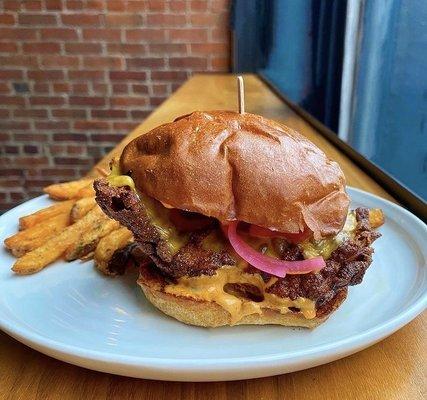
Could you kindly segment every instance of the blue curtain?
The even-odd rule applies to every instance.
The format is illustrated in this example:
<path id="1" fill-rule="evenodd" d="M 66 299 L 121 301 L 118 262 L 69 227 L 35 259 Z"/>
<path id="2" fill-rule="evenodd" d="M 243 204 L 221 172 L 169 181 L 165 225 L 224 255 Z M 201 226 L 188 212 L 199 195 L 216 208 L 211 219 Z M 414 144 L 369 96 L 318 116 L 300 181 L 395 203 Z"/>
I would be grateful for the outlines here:
<path id="1" fill-rule="evenodd" d="M 319 120 L 333 130 L 337 132 L 339 112 L 342 59 L 345 23 L 346 0 L 235 0 L 233 4 L 234 58 L 234 71 L 239 72 L 258 72 L 274 84 L 278 90 L 285 94 L 290 100 L 304 108 Z"/>
<path id="2" fill-rule="evenodd" d="M 361 153 L 384 169 L 423 198 L 427 200 L 427 0 L 377 0 L 365 2 L 361 17 L 360 46 L 357 58 L 355 84 L 350 121 L 349 143 Z"/>

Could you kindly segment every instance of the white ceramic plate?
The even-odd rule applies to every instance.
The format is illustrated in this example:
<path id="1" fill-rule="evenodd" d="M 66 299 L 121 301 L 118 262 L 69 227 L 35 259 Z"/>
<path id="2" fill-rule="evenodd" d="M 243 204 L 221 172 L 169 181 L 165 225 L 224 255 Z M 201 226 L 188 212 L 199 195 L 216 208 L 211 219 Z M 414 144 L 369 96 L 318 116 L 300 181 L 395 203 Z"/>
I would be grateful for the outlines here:
<path id="1" fill-rule="evenodd" d="M 348 298 L 339 310 L 324 324 L 313 331 L 272 326 L 249 326 L 206 329 L 184 325 L 158 312 L 147 302 L 135 283 L 135 275 L 112 279 L 103 276 L 95 270 L 92 262 L 57 262 L 39 273 L 29 276 L 16 276 L 9 270 L 14 260 L 3 248 L 0 254 L 0 328 L 26 345 L 55 358 L 91 369 L 128 376 L 164 380 L 197 381 L 233 380 L 274 375 L 304 369 L 332 361 L 354 353 L 375 343 L 391 334 L 406 324 L 423 311 L 427 303 L 427 227 L 418 219 L 402 208 L 382 199 L 361 191 L 349 188 L 354 206 L 381 207 L 387 216 L 386 224 L 380 229 L 383 236 L 375 242 L 375 256 L 362 284 L 350 288 Z M 32 212 L 51 203 L 46 197 L 40 197 L 19 206 L 0 217 L 0 241 L 16 232 L 18 217 Z"/>

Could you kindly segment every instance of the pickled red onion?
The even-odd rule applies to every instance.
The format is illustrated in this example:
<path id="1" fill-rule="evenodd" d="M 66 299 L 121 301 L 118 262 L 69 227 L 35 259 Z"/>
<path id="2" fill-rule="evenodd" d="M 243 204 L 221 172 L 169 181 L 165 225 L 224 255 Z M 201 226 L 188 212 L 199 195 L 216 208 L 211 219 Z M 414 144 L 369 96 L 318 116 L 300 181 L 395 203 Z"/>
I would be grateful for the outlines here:
<path id="1" fill-rule="evenodd" d="M 303 274 L 308 273 L 322 269 L 326 265 L 324 260 L 321 256 L 313 258 L 299 261 L 286 261 L 267 256 L 255 250 L 241 239 L 237 233 L 237 229 L 238 221 L 229 222 L 227 233 L 227 235 L 231 245 L 238 255 L 254 267 L 277 277 L 285 277 L 287 273 L 292 274 Z"/>

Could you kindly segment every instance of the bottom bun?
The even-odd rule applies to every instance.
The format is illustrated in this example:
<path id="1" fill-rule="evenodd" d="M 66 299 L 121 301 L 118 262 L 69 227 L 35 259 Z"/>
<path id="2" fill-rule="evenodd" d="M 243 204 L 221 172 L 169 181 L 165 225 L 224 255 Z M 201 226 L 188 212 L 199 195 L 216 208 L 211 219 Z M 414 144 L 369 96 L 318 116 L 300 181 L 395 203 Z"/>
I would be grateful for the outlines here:
<path id="1" fill-rule="evenodd" d="M 347 290 L 339 292 L 327 307 L 327 312 L 323 312 L 321 316 L 310 319 L 305 318 L 300 312 L 295 313 L 291 312 L 284 314 L 264 307 L 261 314 L 253 314 L 245 316 L 234 324 L 231 324 L 231 317 L 229 313 L 216 303 L 211 301 L 207 301 L 165 293 L 164 288 L 165 283 L 163 278 L 151 270 L 150 267 L 141 267 L 141 271 L 140 276 L 137 282 L 141 287 L 147 299 L 157 308 L 164 313 L 186 324 L 204 327 L 216 327 L 232 325 L 265 325 L 270 324 L 295 327 L 314 328 L 324 322 L 342 303 L 345 299 L 347 294 Z"/>

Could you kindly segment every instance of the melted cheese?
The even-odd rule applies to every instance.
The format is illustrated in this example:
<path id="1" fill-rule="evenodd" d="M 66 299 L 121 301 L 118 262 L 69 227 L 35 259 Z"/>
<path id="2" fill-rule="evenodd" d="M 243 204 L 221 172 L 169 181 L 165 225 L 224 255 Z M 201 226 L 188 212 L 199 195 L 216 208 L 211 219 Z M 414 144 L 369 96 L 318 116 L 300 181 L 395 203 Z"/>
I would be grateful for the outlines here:
<path id="1" fill-rule="evenodd" d="M 177 283 L 165 286 L 165 292 L 174 295 L 193 298 L 206 301 L 213 301 L 230 313 L 232 325 L 241 320 L 244 316 L 254 314 L 261 314 L 265 308 L 274 310 L 284 314 L 291 312 L 288 307 L 295 307 L 299 309 L 306 319 L 312 319 L 316 316 L 315 301 L 300 297 L 294 300 L 287 298 L 282 298 L 270 293 L 266 293 L 264 290 L 276 282 L 278 278 L 272 278 L 269 282 L 265 283 L 259 274 L 249 274 L 244 272 L 239 268 L 232 266 L 224 266 L 216 272 L 214 276 L 183 277 L 179 279 Z M 249 284 L 257 287 L 265 298 L 260 302 L 256 302 L 227 293 L 224 288 L 227 283 L 234 283 Z"/>
<path id="2" fill-rule="evenodd" d="M 320 255 L 325 259 L 329 258 L 332 252 L 337 249 L 340 244 L 346 240 L 354 237 L 354 233 L 357 224 L 356 217 L 354 212 L 349 212 L 344 226 L 342 230 L 334 237 L 322 239 L 317 241 L 305 241 L 299 245 L 302 250 L 305 259 L 313 258 Z"/>
<path id="3" fill-rule="evenodd" d="M 122 175 L 118 176 L 110 176 L 106 178 L 111 186 L 121 187 L 124 186 L 128 186 L 133 190 L 135 190 L 135 187 L 133 179 L 129 176 L 125 175 Z"/>
<path id="4" fill-rule="evenodd" d="M 133 180 L 130 176 L 121 174 L 118 160 L 114 159 L 111 164 L 111 172 L 107 179 L 110 185 L 118 187 L 124 186 L 128 186 L 137 193 L 140 200 L 144 207 L 148 217 L 158 232 L 161 238 L 165 240 L 169 248 L 172 255 L 176 254 L 188 241 L 189 235 L 179 233 L 175 226 L 169 221 L 169 209 L 165 207 L 158 201 L 147 196 L 136 190 L 135 184 Z"/>
<path id="5" fill-rule="evenodd" d="M 148 217 L 159 233 L 162 239 L 166 240 L 172 255 L 176 254 L 187 242 L 189 238 L 189 234 L 184 234 L 179 232 L 169 219 L 169 210 L 161 205 L 161 203 L 140 193 L 139 195 L 140 199 L 144 206 Z"/>
<path id="6" fill-rule="evenodd" d="M 111 171 L 110 175 L 106 178 L 110 185 L 113 186 L 117 187 L 128 186 L 133 190 L 135 190 L 135 185 L 133 180 L 130 176 L 126 175 L 121 175 L 118 159 L 113 159 L 110 165 Z"/>

